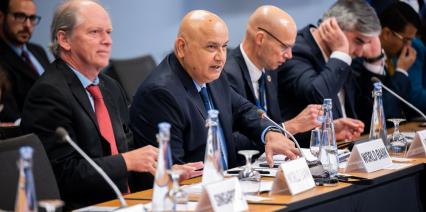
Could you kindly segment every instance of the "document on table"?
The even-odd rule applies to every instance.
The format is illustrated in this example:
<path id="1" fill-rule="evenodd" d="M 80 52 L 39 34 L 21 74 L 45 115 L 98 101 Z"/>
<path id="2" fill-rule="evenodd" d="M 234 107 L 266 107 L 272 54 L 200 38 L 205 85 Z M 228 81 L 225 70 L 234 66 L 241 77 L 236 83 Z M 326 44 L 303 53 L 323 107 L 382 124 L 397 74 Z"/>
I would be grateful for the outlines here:
<path id="1" fill-rule="evenodd" d="M 75 210 L 72 211 L 77 212 L 98 212 L 113 211 L 117 209 L 118 209 L 118 207 L 114 207 L 98 206 L 90 206 L 82 208 Z"/>

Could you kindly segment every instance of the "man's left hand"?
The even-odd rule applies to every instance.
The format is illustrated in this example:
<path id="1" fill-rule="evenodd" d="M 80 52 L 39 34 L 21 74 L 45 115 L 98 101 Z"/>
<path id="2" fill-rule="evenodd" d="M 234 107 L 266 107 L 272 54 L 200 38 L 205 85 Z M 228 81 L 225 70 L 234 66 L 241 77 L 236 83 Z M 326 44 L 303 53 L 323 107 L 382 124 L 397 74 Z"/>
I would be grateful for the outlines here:
<path id="1" fill-rule="evenodd" d="M 282 134 L 277 132 L 271 131 L 269 131 L 265 136 L 265 149 L 266 159 L 270 167 L 272 168 L 274 164 L 272 156 L 278 154 L 282 154 L 286 156 L 290 159 L 296 159 L 300 154 L 294 143 L 287 138 Z"/>

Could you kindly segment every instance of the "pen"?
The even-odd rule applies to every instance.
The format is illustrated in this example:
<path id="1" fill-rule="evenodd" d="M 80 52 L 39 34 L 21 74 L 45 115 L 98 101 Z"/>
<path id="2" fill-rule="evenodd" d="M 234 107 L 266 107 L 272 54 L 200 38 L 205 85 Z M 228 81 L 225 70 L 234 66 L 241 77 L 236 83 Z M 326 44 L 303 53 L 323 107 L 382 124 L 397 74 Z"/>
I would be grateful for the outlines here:
<path id="1" fill-rule="evenodd" d="M 242 170 L 228 170 L 227 173 L 230 174 L 237 174 Z M 257 171 L 261 174 L 270 174 L 270 172 L 265 170 L 255 170 Z"/>

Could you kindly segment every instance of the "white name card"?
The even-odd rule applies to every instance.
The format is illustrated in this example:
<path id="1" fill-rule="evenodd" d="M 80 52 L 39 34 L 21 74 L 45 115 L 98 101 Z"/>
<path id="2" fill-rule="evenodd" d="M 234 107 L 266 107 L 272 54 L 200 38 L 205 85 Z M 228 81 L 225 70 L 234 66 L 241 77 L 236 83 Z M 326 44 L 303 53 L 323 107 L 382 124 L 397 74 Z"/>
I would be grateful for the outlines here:
<path id="1" fill-rule="evenodd" d="M 221 181 L 203 185 L 203 190 L 199 201 L 196 208 L 196 211 L 244 211 L 248 210 L 248 205 L 246 200 L 243 195 L 238 179 L 235 177 Z"/>
<path id="2" fill-rule="evenodd" d="M 348 172 L 356 170 L 362 170 L 368 173 L 376 171 L 390 166 L 393 164 L 391 159 L 383 142 L 381 139 L 376 139 L 364 143 L 356 144 L 353 148 L 346 167 L 345 172 Z"/>
<path id="3" fill-rule="evenodd" d="M 410 146 L 409 150 L 407 152 L 407 157 L 411 157 L 415 156 L 420 155 L 426 156 L 426 130 L 424 130 L 416 132 L 415 138 L 414 139 Z"/>
<path id="4" fill-rule="evenodd" d="M 290 161 L 282 163 L 280 166 L 272 186 L 271 194 L 278 193 L 284 193 L 288 191 L 292 195 L 300 193 L 315 187 L 315 183 L 305 159 L 302 157 L 297 159 Z"/>
<path id="5" fill-rule="evenodd" d="M 137 204 L 135 205 L 134 205 L 122 208 L 119 208 L 113 211 L 120 212 L 143 212 L 148 211 L 145 208 L 143 204 Z"/>

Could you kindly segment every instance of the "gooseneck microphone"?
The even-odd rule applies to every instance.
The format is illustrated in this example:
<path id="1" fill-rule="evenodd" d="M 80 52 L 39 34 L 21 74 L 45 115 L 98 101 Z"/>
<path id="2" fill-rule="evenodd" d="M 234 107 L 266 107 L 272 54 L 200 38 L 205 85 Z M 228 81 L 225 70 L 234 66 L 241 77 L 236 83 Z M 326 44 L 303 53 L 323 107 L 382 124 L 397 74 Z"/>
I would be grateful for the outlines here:
<path id="1" fill-rule="evenodd" d="M 420 111 L 420 110 L 410 103 L 397 94 L 389 88 L 383 84 L 379 78 L 373 76 L 372 78 L 371 76 L 371 80 L 373 83 L 380 82 L 382 86 L 382 87 L 394 96 L 396 97 L 407 105 L 414 110 L 423 117 L 424 120 L 426 120 L 426 117 L 424 113 Z"/>
<path id="2" fill-rule="evenodd" d="M 257 112 L 260 118 L 263 119 L 265 118 L 266 119 L 270 122 L 273 123 L 274 126 L 278 128 L 289 136 L 293 141 L 301 154 L 305 159 L 306 161 L 306 157 L 301 149 L 299 144 L 297 140 L 294 137 L 294 136 L 281 126 L 277 123 L 267 116 L 266 112 L 261 109 L 258 109 Z"/>
<path id="3" fill-rule="evenodd" d="M 127 204 L 123 196 L 118 188 L 115 184 L 110 178 L 103 170 L 100 166 L 95 163 L 81 148 L 71 139 L 67 131 L 62 127 L 58 127 L 56 130 L 57 136 L 58 134 L 61 138 L 61 139 L 67 142 L 94 168 L 104 179 L 107 183 L 114 191 L 119 200 L 121 208 L 122 207 L 127 207 Z"/>

